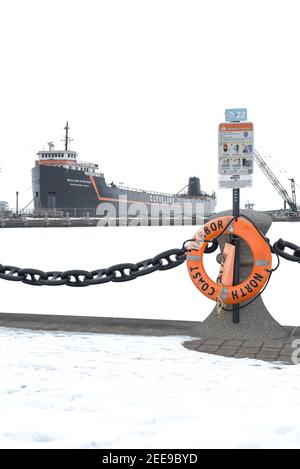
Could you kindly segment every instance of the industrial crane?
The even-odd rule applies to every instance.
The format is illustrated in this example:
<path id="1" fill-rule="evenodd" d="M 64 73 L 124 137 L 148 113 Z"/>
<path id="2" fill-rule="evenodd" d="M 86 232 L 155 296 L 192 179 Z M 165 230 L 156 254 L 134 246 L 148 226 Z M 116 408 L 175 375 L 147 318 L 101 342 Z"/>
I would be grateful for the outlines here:
<path id="1" fill-rule="evenodd" d="M 296 200 L 295 181 L 293 178 L 290 178 L 292 190 L 292 198 L 284 188 L 273 172 L 271 170 L 264 159 L 259 152 L 255 148 L 254 152 L 254 156 L 255 160 L 265 175 L 269 180 L 280 196 L 284 199 L 285 205 L 286 207 L 286 202 L 294 213 L 298 211 Z"/>

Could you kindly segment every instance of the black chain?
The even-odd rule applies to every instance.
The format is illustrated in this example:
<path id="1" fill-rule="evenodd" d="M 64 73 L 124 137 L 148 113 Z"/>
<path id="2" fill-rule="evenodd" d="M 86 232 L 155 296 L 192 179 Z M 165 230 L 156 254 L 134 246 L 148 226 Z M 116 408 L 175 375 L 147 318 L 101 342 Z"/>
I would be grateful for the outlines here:
<path id="1" fill-rule="evenodd" d="M 65 285 L 75 287 L 81 287 L 93 285 L 97 285 L 109 282 L 123 282 L 133 280 L 139 277 L 149 274 L 158 270 L 163 271 L 175 268 L 186 261 L 186 254 L 189 249 L 186 245 L 189 241 L 194 241 L 194 238 L 184 242 L 181 249 L 172 249 L 161 253 L 152 258 L 141 261 L 135 264 L 131 263 L 125 263 L 114 265 L 108 268 L 99 269 L 91 271 L 80 270 L 56 271 L 51 271 L 45 272 L 37 269 L 27 268 L 21 268 L 13 266 L 0 265 L 0 279 L 12 281 L 20 281 L 30 285 L 41 286 L 45 285 L 52 286 Z M 270 245 L 272 252 L 279 256 L 291 261 L 300 263 L 300 247 L 290 242 L 280 239 L 271 246 L 268 239 L 258 230 L 266 242 Z M 213 244 L 210 246 L 206 246 L 205 253 L 213 253 L 218 247 L 218 242 L 217 240 L 235 219 L 235 217 L 233 217 L 219 236 L 207 242 Z M 285 248 L 292 250 L 294 254 L 285 253 Z"/>
<path id="2" fill-rule="evenodd" d="M 75 287 L 82 287 L 92 285 L 96 285 L 109 282 L 123 282 L 133 280 L 139 277 L 149 274 L 158 270 L 163 271 L 174 268 L 185 262 L 187 249 L 183 247 L 180 249 L 172 249 L 161 253 L 152 258 L 141 261 L 135 264 L 129 263 L 125 263 L 114 265 L 108 268 L 89 271 L 82 270 L 54 271 L 45 272 L 37 269 L 13 267 L 15 266 L 0 265 L 0 279 L 12 281 L 19 281 L 31 285 L 40 286 L 45 285 L 52 286 L 65 285 Z"/>
<path id="3" fill-rule="evenodd" d="M 300 247 L 288 241 L 282 240 L 284 239 L 279 239 L 278 241 L 274 243 L 273 248 L 274 251 L 281 257 L 287 260 L 300 263 Z M 285 252 L 285 248 L 287 248 L 294 252 L 291 254 L 287 252 Z"/>

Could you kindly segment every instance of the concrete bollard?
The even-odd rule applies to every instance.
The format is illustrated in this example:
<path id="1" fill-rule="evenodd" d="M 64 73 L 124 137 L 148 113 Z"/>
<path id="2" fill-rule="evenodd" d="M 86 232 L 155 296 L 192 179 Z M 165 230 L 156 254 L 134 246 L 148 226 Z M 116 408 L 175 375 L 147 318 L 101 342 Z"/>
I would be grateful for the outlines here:
<path id="1" fill-rule="evenodd" d="M 253 302 L 240 310 L 240 321 L 237 325 L 232 322 L 232 312 L 223 311 L 221 318 L 217 318 L 217 308 L 216 305 L 212 312 L 205 321 L 201 323 L 199 332 L 201 338 L 215 338 L 245 340 L 254 342 L 288 337 L 289 333 L 286 328 L 280 325 L 271 315 L 264 304 L 261 295 Z M 246 278 L 250 272 L 253 264 L 252 254 L 247 244 L 241 239 L 240 246 L 240 279 L 242 280 Z M 245 215 L 253 221 L 263 234 L 266 234 L 272 223 L 271 218 L 264 213 L 252 210 L 241 210 L 241 214 Z M 223 251 L 225 243 L 229 241 L 229 235 L 222 235 L 218 240 L 221 251 Z M 216 213 L 212 218 L 233 214 L 230 210 Z M 221 263 L 221 253 L 217 255 L 217 262 Z M 267 288 L 272 288 L 272 280 Z M 231 309 L 230 304 L 226 308 Z"/>

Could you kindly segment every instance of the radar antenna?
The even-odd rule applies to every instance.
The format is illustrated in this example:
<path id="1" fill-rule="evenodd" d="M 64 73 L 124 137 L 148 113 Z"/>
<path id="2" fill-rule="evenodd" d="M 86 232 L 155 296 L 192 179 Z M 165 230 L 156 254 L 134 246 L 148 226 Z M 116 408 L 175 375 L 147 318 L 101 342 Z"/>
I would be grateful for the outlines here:
<path id="1" fill-rule="evenodd" d="M 73 139 L 69 137 L 69 125 L 67 120 L 66 125 L 64 128 L 65 132 L 65 138 L 61 141 L 64 141 L 65 145 L 65 151 L 68 151 L 69 148 L 68 147 L 70 142 L 74 140 Z"/>

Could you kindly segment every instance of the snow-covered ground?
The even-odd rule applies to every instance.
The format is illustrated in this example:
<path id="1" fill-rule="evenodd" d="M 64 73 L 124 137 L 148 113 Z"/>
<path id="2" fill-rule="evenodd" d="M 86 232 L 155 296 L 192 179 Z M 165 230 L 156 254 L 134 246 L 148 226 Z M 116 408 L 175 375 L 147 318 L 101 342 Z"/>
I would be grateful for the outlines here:
<path id="1" fill-rule="evenodd" d="M 0 280 L 1 304 L 1 312 L 30 313 L 67 314 L 99 316 L 130 317 L 194 320 L 203 320 L 213 308 L 211 301 L 199 293 L 187 275 L 186 264 L 170 271 L 154 273 L 130 282 L 105 284 L 86 288 L 54 287 L 33 287 L 21 283 L 9 282 Z M 34 228 L 2 229 L 1 236 L 0 263 L 24 267 L 33 267 L 44 270 L 67 270 L 75 268 L 90 270 L 109 266 L 122 262 L 135 262 L 152 257 L 162 251 L 181 246 L 183 241 L 191 238 L 196 230 L 195 226 L 180 226 L 178 227 L 128 227 L 106 228 L 100 227 L 78 228 Z M 273 275 L 269 286 L 263 296 L 265 302 L 274 317 L 284 325 L 300 325 L 300 313 L 296 296 L 292 293 L 298 291 L 299 265 L 282 260 L 280 269 Z M 300 223 L 274 223 L 268 235 L 273 242 L 281 237 L 300 245 Z M 211 276 L 216 278 L 219 266 L 215 263 L 215 253 L 206 257 L 206 267 Z"/>
<path id="2" fill-rule="evenodd" d="M 1 370 L 0 393 L 0 448 L 223 448 L 245 448 L 300 447 L 299 413 L 300 409 L 300 376 L 298 367 L 270 364 L 252 360 L 223 358 L 190 351 L 182 347 L 183 337 L 166 337 L 162 338 L 64 333 L 45 333 L 0 329 L 1 350 L 0 355 Z"/>
<path id="3" fill-rule="evenodd" d="M 0 448 L 10 448 L 243 448 L 300 447 L 300 431 L 298 421 L 300 409 L 300 368 L 245 359 L 233 359 L 203 354 L 182 348 L 183 337 L 147 337 L 37 332 L 0 328 Z M 213 304 L 201 295 L 190 282 L 185 265 L 168 272 L 160 272 L 123 284 L 111 284 L 79 289 L 64 287 L 35 287 L 0 280 L 1 311 L 36 313 L 79 314 L 106 316 L 201 320 L 212 310 Z M 168 248 L 180 246 L 183 240 L 193 236 L 194 227 L 159 227 L 155 228 L 119 228 L 19 229 L 1 230 L 1 251 L 0 262 L 25 267 L 36 267 L 44 270 L 78 268 L 91 269 L 121 262 L 142 260 Z M 283 324 L 300 324 L 300 313 L 296 297 L 290 293 L 297 291 L 300 266 L 283 261 L 280 270 L 275 273 L 263 299 L 275 318 Z M 300 224 L 274 224 L 270 236 L 272 240 L 282 237 L 296 243 L 300 242 Z M 214 254 L 207 257 L 207 268 L 211 275 L 216 275 L 218 269 Z"/>

